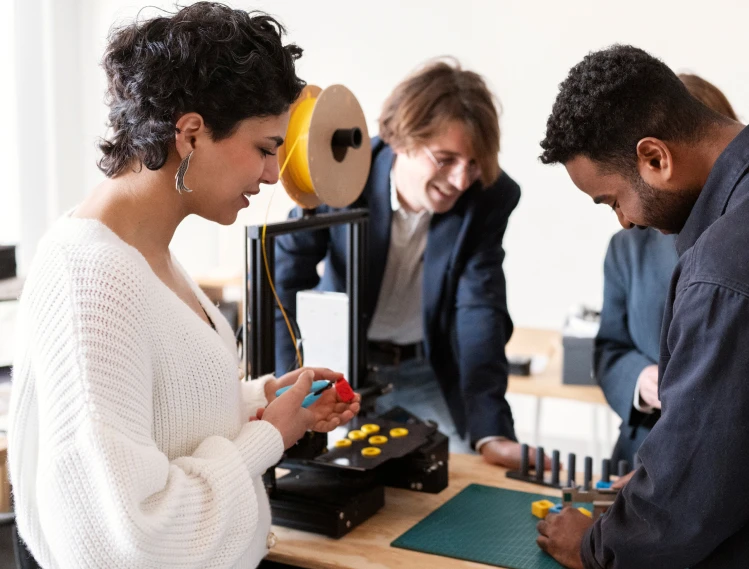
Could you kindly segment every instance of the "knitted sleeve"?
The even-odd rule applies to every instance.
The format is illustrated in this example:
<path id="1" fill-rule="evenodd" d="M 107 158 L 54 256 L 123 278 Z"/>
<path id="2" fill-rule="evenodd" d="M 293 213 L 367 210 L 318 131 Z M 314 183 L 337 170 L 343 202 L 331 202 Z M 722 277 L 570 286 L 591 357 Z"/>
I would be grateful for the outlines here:
<path id="1" fill-rule="evenodd" d="M 275 378 L 272 374 L 268 374 L 253 380 L 241 380 L 241 387 L 244 406 L 248 417 L 254 417 L 259 407 L 266 407 L 268 403 L 265 393 L 265 384 L 270 380 Z"/>
<path id="2" fill-rule="evenodd" d="M 36 488 L 39 519 L 48 544 L 61 567 L 154 568 L 230 567 L 246 550 L 258 525 L 258 489 L 252 481 L 280 459 L 283 449 L 282 437 L 272 425 L 263 421 L 247 422 L 233 440 L 214 435 L 202 441 L 191 455 L 170 460 L 157 446 L 153 437 L 153 372 L 150 354 L 160 339 L 142 328 L 142 314 L 150 308 L 147 295 L 130 276 L 138 269 L 125 257 L 93 265 L 70 258 L 71 252 L 61 249 L 49 254 L 50 264 L 59 264 L 45 280 L 44 298 L 31 298 L 37 329 L 44 331 L 34 365 L 39 404 L 40 449 Z"/>

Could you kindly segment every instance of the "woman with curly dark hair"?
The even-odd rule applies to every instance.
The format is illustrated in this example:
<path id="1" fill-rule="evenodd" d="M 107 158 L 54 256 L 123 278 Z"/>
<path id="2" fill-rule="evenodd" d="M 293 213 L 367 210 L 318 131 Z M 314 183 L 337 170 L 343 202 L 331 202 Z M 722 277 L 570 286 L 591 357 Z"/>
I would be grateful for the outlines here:
<path id="1" fill-rule="evenodd" d="M 341 377 L 328 369 L 300 370 L 282 377 L 240 382 L 232 329 L 169 252 L 169 244 L 181 220 L 191 214 L 229 225 L 263 183 L 274 184 L 279 176 L 274 155 L 286 132 L 289 107 L 305 84 L 295 75 L 295 61 L 302 53 L 296 45 L 282 45 L 283 27 L 271 17 L 202 1 L 173 14 L 136 22 L 112 32 L 103 62 L 108 78 L 111 135 L 101 145 L 100 167 L 108 177 L 77 207 L 53 226 L 40 245 L 23 293 L 9 430 L 9 458 L 19 532 L 39 565 L 46 568 L 247 568 L 257 566 L 269 546 L 270 511 L 260 475 L 309 429 L 327 431 L 351 419 L 359 403 L 345 404 L 330 389 L 308 410 L 300 406 L 313 380 Z M 278 387 L 294 384 L 292 389 L 275 399 Z"/>

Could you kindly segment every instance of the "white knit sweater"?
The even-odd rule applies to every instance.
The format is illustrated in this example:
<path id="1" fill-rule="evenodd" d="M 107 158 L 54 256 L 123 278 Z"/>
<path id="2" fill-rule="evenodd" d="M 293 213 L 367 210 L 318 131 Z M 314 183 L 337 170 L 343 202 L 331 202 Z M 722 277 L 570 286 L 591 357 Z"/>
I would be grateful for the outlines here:
<path id="1" fill-rule="evenodd" d="M 43 569 L 72 568 L 113 569 L 254 568 L 265 554 L 271 514 L 260 475 L 279 460 L 284 449 L 281 434 L 267 421 L 247 421 L 266 402 L 262 381 L 240 383 L 237 378 L 238 361 L 233 334 L 225 319 L 191 280 L 192 287 L 219 332 L 214 331 L 154 274 L 144 257 L 99 222 L 66 217 L 57 222 L 41 243 L 22 294 L 9 423 L 9 461 L 19 531 Z"/>

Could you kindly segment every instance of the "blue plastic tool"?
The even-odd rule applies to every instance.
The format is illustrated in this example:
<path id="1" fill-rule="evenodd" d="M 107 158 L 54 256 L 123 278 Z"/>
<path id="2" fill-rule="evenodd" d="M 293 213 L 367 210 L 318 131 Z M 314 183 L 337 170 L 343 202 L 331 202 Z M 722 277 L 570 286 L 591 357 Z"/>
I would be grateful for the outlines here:
<path id="1" fill-rule="evenodd" d="M 325 380 L 319 380 L 312 383 L 310 390 L 310 394 L 306 396 L 302 403 L 302 407 L 307 408 L 320 398 L 323 392 L 333 386 L 332 382 Z M 279 396 L 292 387 L 293 386 L 287 386 L 277 390 L 275 396 Z"/>
<path id="2" fill-rule="evenodd" d="M 596 483 L 596 486 L 595 484 L 596 489 L 607 489 L 611 488 L 612 484 L 612 482 L 606 482 L 601 480 Z"/>

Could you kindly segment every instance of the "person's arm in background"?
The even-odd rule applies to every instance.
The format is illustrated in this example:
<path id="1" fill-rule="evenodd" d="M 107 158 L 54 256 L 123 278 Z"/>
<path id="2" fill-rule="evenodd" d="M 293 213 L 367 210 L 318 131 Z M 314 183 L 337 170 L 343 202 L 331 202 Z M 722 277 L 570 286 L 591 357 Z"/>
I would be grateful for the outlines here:
<path id="1" fill-rule="evenodd" d="M 635 399 L 640 399 L 636 390 L 640 376 L 649 368 L 657 375 L 656 363 L 638 350 L 629 332 L 627 302 L 630 277 L 626 254 L 622 249 L 621 233 L 611 238 L 604 264 L 604 298 L 599 331 L 595 341 L 594 368 L 596 380 L 601 386 L 608 403 L 625 424 L 630 424 L 634 413 L 640 412 L 636 407 Z"/>
<path id="2" fill-rule="evenodd" d="M 480 444 L 479 450 L 488 462 L 505 463 L 508 457 L 504 456 L 505 443 L 516 441 L 511 409 L 505 398 L 508 378 L 508 365 L 504 348 L 512 333 L 513 328 L 507 307 L 505 277 L 502 265 L 504 258 L 502 243 L 510 214 L 517 205 L 520 197 L 520 188 L 511 181 L 486 191 L 501 191 L 505 195 L 500 205 L 487 215 L 479 232 L 480 241 L 465 265 L 457 287 L 455 317 L 460 385 L 466 405 L 467 431 L 472 445 Z"/>
<path id="3" fill-rule="evenodd" d="M 276 239 L 275 250 L 275 274 L 274 281 L 277 293 L 289 317 L 296 319 L 296 292 L 315 288 L 321 280 L 317 272 L 317 265 L 327 254 L 330 241 L 330 230 L 322 229 L 282 235 Z M 281 375 L 295 367 L 296 352 L 291 340 L 285 320 L 278 309 L 276 309 L 275 340 L 276 366 L 276 375 Z M 302 208 L 296 207 L 289 214 L 289 219 L 302 217 Z M 322 206 L 317 209 L 317 213 L 327 213 L 327 206 Z"/>

